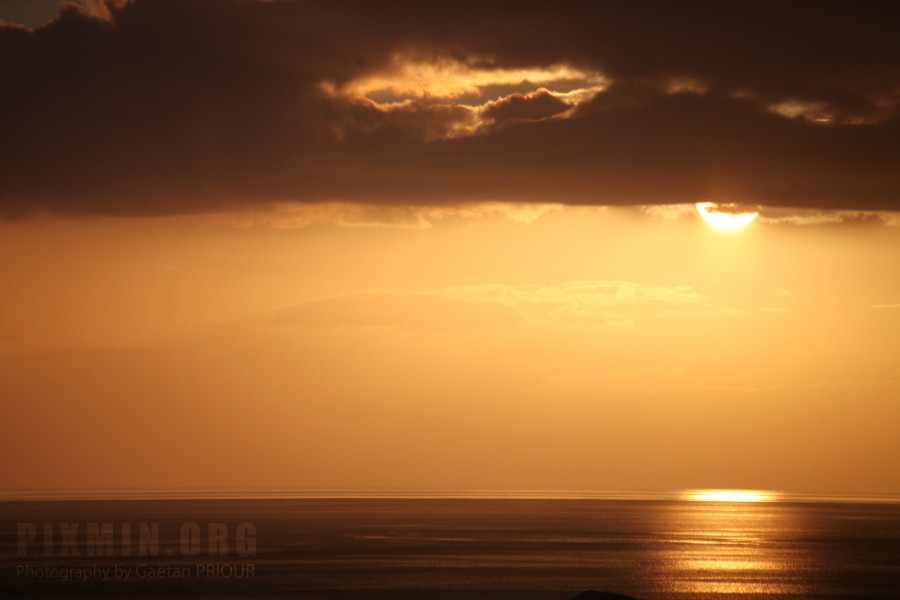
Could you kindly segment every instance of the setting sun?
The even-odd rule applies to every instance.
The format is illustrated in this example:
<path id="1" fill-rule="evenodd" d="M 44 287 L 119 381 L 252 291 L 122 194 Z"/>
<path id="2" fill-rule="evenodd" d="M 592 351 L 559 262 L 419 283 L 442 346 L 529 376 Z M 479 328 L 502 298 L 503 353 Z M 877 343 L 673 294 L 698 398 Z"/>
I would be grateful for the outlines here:
<path id="1" fill-rule="evenodd" d="M 717 228 L 728 230 L 738 229 L 746 226 L 756 219 L 759 213 L 755 211 L 739 212 L 734 212 L 734 205 L 724 204 L 718 204 L 710 202 L 696 203 L 696 208 L 701 217 L 709 224 Z"/>
<path id="2" fill-rule="evenodd" d="M 685 493 L 685 499 L 693 501 L 724 502 L 758 502 L 771 501 L 776 498 L 776 494 L 772 492 L 757 490 L 726 490 L 693 490 Z"/>

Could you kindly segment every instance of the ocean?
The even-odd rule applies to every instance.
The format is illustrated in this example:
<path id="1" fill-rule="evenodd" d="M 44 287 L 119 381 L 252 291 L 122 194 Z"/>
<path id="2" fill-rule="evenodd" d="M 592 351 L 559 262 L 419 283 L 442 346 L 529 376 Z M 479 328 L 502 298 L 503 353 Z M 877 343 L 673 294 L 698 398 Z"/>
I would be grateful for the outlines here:
<path id="1" fill-rule="evenodd" d="M 613 494 L 588 496 L 542 495 L 416 495 L 345 497 L 325 494 L 296 497 L 285 494 L 266 497 L 128 498 L 115 496 L 57 499 L 52 496 L 0 501 L 0 591 L 15 598 L 268 598 L 342 600 L 434 599 L 567 600 L 584 590 L 613 592 L 647 600 L 878 599 L 900 599 L 900 502 L 885 499 L 801 497 L 721 497 Z"/>

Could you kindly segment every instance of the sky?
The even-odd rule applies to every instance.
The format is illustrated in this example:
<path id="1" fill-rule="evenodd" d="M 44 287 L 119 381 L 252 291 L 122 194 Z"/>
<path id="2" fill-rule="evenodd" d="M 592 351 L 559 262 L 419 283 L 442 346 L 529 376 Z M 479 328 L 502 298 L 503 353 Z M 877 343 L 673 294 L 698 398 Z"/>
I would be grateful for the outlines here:
<path id="1" fill-rule="evenodd" d="M 792 3 L 554 3 L 551 8 L 499 2 L 441 4 L 230 0 L 0 1 L 0 314 L 1 490 L 207 489 L 663 490 L 724 488 L 855 494 L 900 494 L 898 423 L 900 332 L 900 47 L 886 4 Z M 715 202 L 723 213 L 758 213 L 748 226 L 725 232 L 702 219 L 694 204 Z"/>

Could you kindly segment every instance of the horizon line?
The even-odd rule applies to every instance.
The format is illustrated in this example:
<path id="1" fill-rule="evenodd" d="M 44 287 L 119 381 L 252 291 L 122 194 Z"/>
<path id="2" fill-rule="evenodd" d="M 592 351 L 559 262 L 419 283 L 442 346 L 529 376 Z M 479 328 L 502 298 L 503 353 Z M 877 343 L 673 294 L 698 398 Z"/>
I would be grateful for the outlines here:
<path id="1" fill-rule="evenodd" d="M 567 500 L 714 501 L 718 492 L 737 492 L 753 498 L 739 501 L 764 502 L 833 502 L 856 503 L 900 503 L 900 495 L 871 493 L 803 492 L 749 489 L 713 488 L 698 488 L 658 491 L 629 491 L 520 489 L 514 490 L 400 488 L 112 488 L 88 489 L 67 488 L 63 489 L 0 490 L 0 501 L 132 500 L 165 500 L 220 499 L 224 500 L 307 499 L 400 499 Z"/>

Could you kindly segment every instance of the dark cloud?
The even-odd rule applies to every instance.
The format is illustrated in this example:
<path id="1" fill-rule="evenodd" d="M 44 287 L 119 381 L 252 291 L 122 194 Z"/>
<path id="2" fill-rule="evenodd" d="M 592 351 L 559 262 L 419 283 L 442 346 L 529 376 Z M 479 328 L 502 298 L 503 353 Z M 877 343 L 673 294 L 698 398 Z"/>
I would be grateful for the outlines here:
<path id="1" fill-rule="evenodd" d="M 618 2 L 535 5 L 507 2 L 452 3 L 211 0 L 137 0 L 127 4 L 94 2 L 91 10 L 67 5 L 58 19 L 33 31 L 9 26 L 0 29 L 0 212 L 11 215 L 38 210 L 81 213 L 164 214 L 199 212 L 277 201 L 341 201 L 422 204 L 499 200 L 612 204 L 646 204 L 708 200 L 845 209 L 900 209 L 900 44 L 890 3 L 829 3 Z M 424 70 L 437 87 L 456 78 L 465 92 L 413 92 L 402 102 L 378 104 L 379 95 L 354 93 L 362 81 L 408 77 L 403 61 Z M 572 70 L 568 85 L 553 87 L 552 69 L 562 65 Z M 598 74 L 609 81 L 579 94 L 575 82 Z M 515 90 L 477 105 L 484 88 Z M 451 65 L 445 70 L 427 71 L 428 65 Z"/>
<path id="2" fill-rule="evenodd" d="M 59 11 L 59 0 L 0 0 L 0 20 L 12 24 L 18 24 L 29 27 L 38 26 L 55 18 Z"/>

